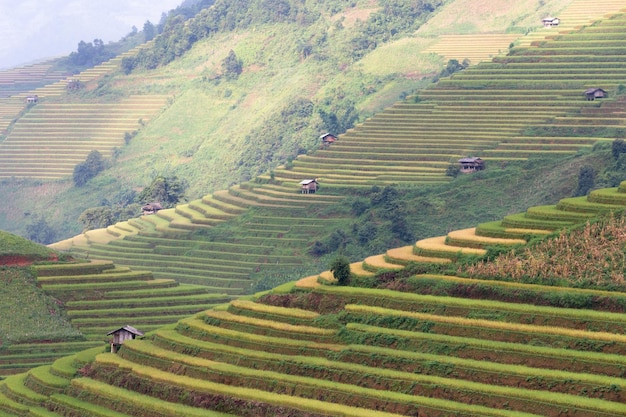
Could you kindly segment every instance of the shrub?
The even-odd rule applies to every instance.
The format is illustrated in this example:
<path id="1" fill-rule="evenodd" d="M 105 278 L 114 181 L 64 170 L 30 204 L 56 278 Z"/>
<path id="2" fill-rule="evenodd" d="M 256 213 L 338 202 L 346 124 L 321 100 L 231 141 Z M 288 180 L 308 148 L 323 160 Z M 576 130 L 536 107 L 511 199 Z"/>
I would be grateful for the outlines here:
<path id="1" fill-rule="evenodd" d="M 344 256 L 339 256 L 333 260 L 330 266 L 330 270 L 337 281 L 338 285 L 344 286 L 349 284 L 350 276 L 350 264 L 348 259 Z"/>
<path id="2" fill-rule="evenodd" d="M 75 186 L 79 187 L 85 185 L 88 181 L 94 177 L 105 168 L 104 159 L 101 153 L 97 150 L 93 150 L 88 155 L 85 161 L 76 165 L 73 174 L 73 179 Z"/>

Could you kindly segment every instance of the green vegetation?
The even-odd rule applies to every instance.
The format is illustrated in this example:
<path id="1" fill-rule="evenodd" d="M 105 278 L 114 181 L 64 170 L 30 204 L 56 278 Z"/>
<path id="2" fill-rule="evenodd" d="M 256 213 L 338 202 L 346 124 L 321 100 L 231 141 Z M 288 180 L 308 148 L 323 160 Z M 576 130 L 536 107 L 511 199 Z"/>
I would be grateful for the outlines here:
<path id="1" fill-rule="evenodd" d="M 603 57 L 621 47 L 611 42 L 586 44 L 561 34 L 525 50 L 514 45 L 506 65 L 499 61 L 464 69 L 349 131 L 328 147 L 301 155 L 269 173 L 159 213 L 85 233 L 71 241 L 75 254 L 120 261 L 120 267 L 108 262 L 35 266 L 41 286 L 67 305 L 69 318 L 91 339 L 101 341 L 113 319 L 141 324 L 141 330 L 154 331 L 141 340 L 128 341 L 116 355 L 91 353 L 35 369 L 0 383 L 0 415 L 150 415 L 159 416 L 184 415 L 300 416 L 390 416 L 421 414 L 437 416 L 625 416 L 626 293 L 622 281 L 624 245 L 620 236 L 626 197 L 621 143 L 611 141 L 624 109 L 620 100 L 589 103 L 580 97 L 581 86 L 602 74 L 608 86 L 623 75 Z M 250 66 L 254 41 L 250 37 L 233 48 L 227 38 L 213 58 L 213 71 L 231 48 L 245 65 L 236 80 L 218 79 L 210 69 L 201 78 L 205 90 L 223 86 L 219 100 L 238 94 L 236 85 L 264 69 Z M 318 117 L 322 123 L 350 121 L 353 104 L 348 97 L 341 117 L 333 117 L 315 100 L 299 100 L 288 114 Z M 459 156 L 479 152 L 488 160 L 487 171 L 447 179 L 444 171 Z M 586 42 L 623 33 L 624 16 L 580 30 Z M 265 286 L 304 276 L 277 289 L 230 302 L 231 296 L 249 293 L 256 279 Z M 184 35 L 197 21 L 181 27 L 170 21 L 172 48 L 184 50 Z M 288 19 L 292 3 L 283 3 L 281 8 L 262 10 L 269 19 Z M 301 178 L 319 178 L 321 187 L 317 193 L 300 193 Z M 401 15 L 410 12 L 384 3 L 389 20 L 403 29 Z M 199 141 L 179 155 L 184 166 L 204 151 Z M 394 34 L 372 32 L 355 49 L 357 56 L 377 39 Z M 596 74 L 577 71 L 582 52 L 599 70 Z M 259 140 L 267 160 L 279 141 Z M 131 271 L 124 265 L 148 265 L 156 272 Z M 299 59 L 311 59 L 316 51 L 304 45 Z M 442 140 L 463 128 L 466 138 Z M 96 183 L 114 172 L 115 167 L 91 180 Z M 180 70 L 178 59 L 161 70 Z M 300 25 L 309 25 L 303 3 Z M 140 146 L 141 132 L 127 145 Z M 540 71 L 525 66 L 530 56 Z M 184 60 L 203 48 L 198 42 Z M 614 188 L 593 189 L 608 180 Z M 150 74 L 136 68 L 130 77 Z M 319 273 L 314 269 L 331 264 L 330 270 Z M 383 18 L 378 12 L 370 12 L 375 22 Z M 162 175 L 155 169 L 146 178 Z M 384 253 L 371 255 L 378 246 Z"/>
<path id="2" fill-rule="evenodd" d="M 56 252 L 46 247 L 10 233 L 0 231 L 0 263 L 4 265 L 11 264 L 12 257 L 18 262 L 29 262 L 46 260 L 57 256 Z"/>
<path id="3" fill-rule="evenodd" d="M 74 185 L 78 187 L 83 186 L 91 179 L 103 170 L 105 166 L 104 160 L 100 152 L 96 150 L 92 150 L 87 156 L 85 161 L 76 165 L 74 168 L 73 177 Z"/>
<path id="4" fill-rule="evenodd" d="M 64 341 L 81 340 L 83 337 L 81 333 L 73 328 L 65 316 L 63 308 L 51 297 L 36 286 L 36 281 L 32 271 L 27 268 L 11 267 L 4 267 L 0 273 L 0 284 L 2 288 L 0 304 L 0 313 L 3 318 L 0 324 L 0 339 L 2 343 L 0 349 L 12 344 L 39 341 Z"/>
<path id="5" fill-rule="evenodd" d="M 333 276 L 337 282 L 337 285 L 344 286 L 349 284 L 350 274 L 350 265 L 348 259 L 340 256 L 334 259 L 331 264 L 329 269 L 333 274 Z"/>
<path id="6" fill-rule="evenodd" d="M 622 231 L 626 225 L 626 221 L 623 215 L 616 216 L 610 215 L 601 221 L 597 221 L 568 233 L 562 232 L 556 237 L 519 250 L 514 250 L 498 257 L 488 264 L 474 266 L 467 269 L 467 273 L 471 276 L 487 278 L 494 277 L 505 277 L 510 280 L 531 283 L 539 283 L 582 288 L 590 287 L 603 289 L 624 291 L 624 248 L 626 244 L 622 237 Z M 580 256 L 581 253 L 587 254 L 583 260 Z"/>

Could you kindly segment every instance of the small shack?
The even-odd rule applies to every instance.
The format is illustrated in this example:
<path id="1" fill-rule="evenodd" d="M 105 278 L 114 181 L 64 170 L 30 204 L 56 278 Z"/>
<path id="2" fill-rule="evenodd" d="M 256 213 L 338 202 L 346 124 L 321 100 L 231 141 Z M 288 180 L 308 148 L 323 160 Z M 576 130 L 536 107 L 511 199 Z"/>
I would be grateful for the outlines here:
<path id="1" fill-rule="evenodd" d="M 319 187 L 319 183 L 318 183 L 317 179 L 308 179 L 300 182 L 301 187 L 301 192 L 304 194 L 315 193 Z"/>
<path id="2" fill-rule="evenodd" d="M 330 133 L 326 133 L 322 135 L 321 134 L 320 138 L 322 141 L 322 146 L 327 147 L 337 141 L 338 139 L 336 136 Z"/>
<path id="3" fill-rule="evenodd" d="M 68 80 L 66 85 L 66 89 L 71 91 L 80 89 L 83 85 L 79 79 L 72 79 Z"/>
<path id="4" fill-rule="evenodd" d="M 589 88 L 584 93 L 587 100 L 592 101 L 596 99 L 604 98 L 608 98 L 608 94 L 606 91 L 601 88 Z"/>
<path id="5" fill-rule="evenodd" d="M 138 336 L 144 336 L 143 332 L 142 332 L 131 326 L 127 325 L 107 333 L 107 336 L 113 336 L 113 340 L 111 342 L 111 353 L 117 353 L 124 342 L 128 340 L 134 339 Z"/>
<path id="6" fill-rule="evenodd" d="M 457 160 L 460 165 L 460 173 L 470 173 L 483 170 L 485 169 L 485 163 L 481 158 L 477 157 L 468 157 Z"/>
<path id="7" fill-rule="evenodd" d="M 543 26 L 547 28 L 550 28 L 558 26 L 560 23 L 560 19 L 555 17 L 547 17 L 542 19 Z"/>
<path id="8" fill-rule="evenodd" d="M 38 95 L 34 95 L 32 96 L 27 96 L 25 100 L 27 104 L 33 104 L 38 102 Z"/>
<path id="9" fill-rule="evenodd" d="M 159 210 L 163 209 L 162 205 L 158 202 L 151 202 L 153 203 L 148 203 L 142 206 L 142 215 L 149 215 L 157 213 Z"/>

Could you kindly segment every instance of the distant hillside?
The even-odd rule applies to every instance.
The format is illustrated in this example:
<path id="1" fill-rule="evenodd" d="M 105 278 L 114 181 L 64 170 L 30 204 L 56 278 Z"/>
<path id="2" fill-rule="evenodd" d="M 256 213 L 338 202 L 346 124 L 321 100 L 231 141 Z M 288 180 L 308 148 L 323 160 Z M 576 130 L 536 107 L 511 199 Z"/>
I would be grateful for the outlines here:
<path id="1" fill-rule="evenodd" d="M 261 279 L 311 271 L 335 252 L 341 252 L 355 259 L 388 247 L 443 233 L 451 228 L 496 219 L 534 204 L 548 204 L 573 194 L 582 168 L 599 173 L 614 159 L 607 151 L 615 137 L 623 133 L 620 123 L 625 102 L 620 95 L 619 81 L 625 70 L 606 54 L 623 53 L 623 46 L 597 46 L 606 37 L 623 37 L 623 15 L 606 19 L 594 25 L 560 35 L 530 47 L 514 47 L 509 55 L 461 70 L 355 126 L 331 144 L 297 158 L 259 177 L 157 213 L 84 233 L 54 246 L 95 258 L 109 259 L 123 265 L 152 269 L 155 274 L 164 278 L 176 273 L 180 282 L 204 284 L 221 292 L 224 287 L 239 294 L 250 290 Z M 481 155 L 488 169 L 459 179 L 458 159 L 468 155 Z M 586 86 L 594 81 L 610 89 L 609 98 L 594 101 L 585 99 Z M 589 183 L 589 187 L 615 185 L 625 177 L 618 167 L 612 175 Z M 316 194 L 302 194 L 300 181 L 316 178 L 321 188 Z M 581 59 L 598 71 L 580 68 Z M 455 175 L 458 179 L 447 186 Z"/>
<path id="2" fill-rule="evenodd" d="M 473 28 L 462 33 L 470 33 L 483 30 L 484 17 L 468 15 L 466 19 L 445 29 L 427 25 L 414 36 L 417 20 L 400 30 L 392 29 L 393 36 L 373 32 L 366 35 L 372 40 L 360 59 L 351 56 L 352 43 L 377 24 L 383 10 L 366 2 L 352 5 L 330 2 L 307 5 L 307 22 L 298 23 L 300 6 L 294 6 L 286 16 L 266 16 L 264 21 L 255 21 L 253 31 L 245 26 L 225 27 L 199 41 L 197 35 L 192 48 L 169 65 L 153 70 L 136 69 L 128 76 L 113 72 L 105 78 L 87 82 L 86 92 L 56 99 L 46 98 L 46 106 L 62 100 L 68 108 L 87 102 L 120 102 L 127 94 L 171 96 L 170 103 L 162 114 L 142 127 L 127 147 L 122 132 L 117 133 L 119 146 L 111 168 L 89 184 L 88 189 L 72 189 L 70 182 L 42 183 L 23 181 L 6 181 L 0 186 L 5 194 L 13 196 L 11 205 L 0 209 L 0 227 L 20 233 L 28 221 L 22 214 L 27 211 L 43 214 L 62 238 L 79 233 L 80 227 L 76 220 L 82 211 L 89 207 L 118 203 L 125 195 L 148 184 L 155 175 L 176 175 L 189 181 L 189 200 L 251 178 L 314 148 L 321 133 L 346 128 L 424 86 L 445 64 L 445 58 L 421 51 L 433 44 L 438 33 L 456 33 L 474 21 Z M 529 0 L 520 9 L 510 9 L 504 2 L 492 5 L 498 18 L 490 18 L 489 31 L 503 33 L 519 23 L 519 10 L 525 9 L 524 25 L 536 28 L 542 15 L 557 13 L 566 2 L 545 2 L 539 7 Z M 222 78 L 222 63 L 231 49 L 242 62 L 242 72 L 238 79 Z M 444 21 L 459 12 L 447 5 L 434 11 L 433 16 Z M 485 57 L 507 50 L 507 44 L 484 44 Z M 44 114 L 33 114 L 35 121 L 44 121 Z M 90 133 L 85 135 L 96 138 L 101 132 Z M 474 10 L 476 5 L 466 4 L 465 8 Z M 111 144 L 103 150 L 111 153 Z M 170 27 L 172 34 L 180 30 Z"/>

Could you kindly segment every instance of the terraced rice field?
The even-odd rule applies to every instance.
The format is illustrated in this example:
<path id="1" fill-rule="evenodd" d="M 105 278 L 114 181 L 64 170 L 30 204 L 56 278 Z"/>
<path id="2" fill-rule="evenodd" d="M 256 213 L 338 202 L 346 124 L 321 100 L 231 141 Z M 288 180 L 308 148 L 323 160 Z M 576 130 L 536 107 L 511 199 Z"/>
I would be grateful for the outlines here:
<path id="1" fill-rule="evenodd" d="M 472 64 L 477 64 L 483 61 L 488 61 L 499 55 L 505 55 L 508 51 L 510 44 L 514 42 L 522 36 L 521 34 L 510 34 L 498 33 L 479 35 L 475 34 L 467 35 L 442 35 L 437 38 L 437 42 L 433 45 L 425 50 L 424 53 L 435 53 L 441 55 L 447 60 L 455 59 L 460 63 L 467 60 Z"/>
<path id="2" fill-rule="evenodd" d="M 38 64 L 16 68 L 0 72 L 0 133 L 5 133 L 9 127 L 19 116 L 21 112 L 25 110 L 26 105 L 25 101 L 26 97 L 37 95 L 41 100 L 66 95 L 68 80 L 79 80 L 84 83 L 94 80 L 106 73 L 119 67 L 122 58 L 127 54 L 137 53 L 135 49 L 115 58 L 96 67 L 71 76 L 51 69 L 51 64 L 47 63 Z"/>
<path id="3" fill-rule="evenodd" d="M 225 192 L 220 192 L 172 209 L 162 210 L 155 214 L 119 223 L 104 230 L 91 231 L 82 236 L 52 246 L 61 249 L 69 249 L 80 256 L 89 258 L 114 260 L 117 265 L 151 270 L 156 278 L 175 277 L 179 282 L 206 286 L 210 291 L 238 295 L 249 292 L 254 283 L 251 279 L 251 274 L 276 267 L 287 268 L 300 266 L 307 247 L 321 233 L 341 222 L 340 218 L 319 219 L 314 216 L 306 217 L 303 213 L 312 214 L 331 201 L 337 201 L 338 197 L 319 194 L 302 195 L 289 188 L 278 187 L 258 188 L 251 184 L 245 184 Z M 241 222 L 238 232 L 214 241 L 189 233 L 204 229 L 208 230 L 228 220 Z M 255 214 L 244 220 L 237 217 L 249 209 L 254 208 Z"/>
<path id="4" fill-rule="evenodd" d="M 529 48 L 514 48 L 511 55 L 469 68 L 403 102 L 398 103 L 347 132 L 329 147 L 296 159 L 291 166 L 276 169 L 272 178 L 268 175 L 260 176 L 261 181 L 242 184 L 153 216 L 147 216 L 88 233 L 58 244 L 58 248 L 71 250 L 84 256 L 113 260 L 120 265 L 143 269 L 149 267 L 158 278 L 174 275 L 182 282 L 206 285 L 217 290 L 239 295 L 250 289 L 250 274 L 276 264 L 296 267 L 306 249 L 323 230 L 330 230 L 339 219 L 315 218 L 329 201 L 340 201 L 341 195 L 377 185 L 394 184 L 429 184 L 449 181 L 444 171 L 460 158 L 468 155 L 481 156 L 488 163 L 511 160 L 521 160 L 540 155 L 571 155 L 600 141 L 612 141 L 614 136 L 597 136 L 597 128 L 620 129 L 626 104 L 621 100 L 587 101 L 582 94 L 592 83 L 612 91 L 626 75 L 620 54 L 626 53 L 622 46 L 567 47 L 568 43 L 578 45 L 582 38 L 592 43 L 603 37 L 624 37 L 626 18 L 622 14 L 574 33 L 558 36 Z M 535 208 L 526 213 L 509 216 L 497 225 L 479 225 L 478 229 L 418 243 L 409 253 L 418 259 L 444 262 L 457 256 L 460 252 L 479 253 L 495 239 L 519 239 L 531 234 L 541 234 L 587 219 L 588 213 L 564 213 L 558 208 Z M 254 218 L 243 233 L 219 237 L 209 244 L 190 232 L 209 230 L 226 222 L 238 222 L 253 208 Z M 299 181 L 317 177 L 322 189 L 316 194 L 300 194 Z M 381 266 L 398 255 L 370 259 Z M 363 269 L 371 272 L 377 269 L 366 262 Z M 131 245 L 138 245 L 134 252 L 127 250 Z"/>
<path id="5" fill-rule="evenodd" d="M 462 255 L 484 255 L 489 247 L 500 246 L 521 246 L 533 237 L 538 237 L 570 226 L 583 224 L 599 215 L 614 211 L 622 211 L 626 206 L 626 180 L 619 187 L 595 190 L 585 197 L 565 198 L 555 205 L 531 207 L 526 212 L 507 216 L 503 220 L 481 224 L 473 228 L 451 231 L 445 236 L 432 237 L 419 240 L 414 245 L 390 249 L 386 253 L 368 257 L 361 262 L 352 264 L 351 269 L 354 278 L 369 280 L 376 272 L 400 270 L 410 263 L 443 264 L 456 260 Z M 305 278 L 305 287 L 316 287 L 315 282 L 326 283 L 335 281 L 329 271 L 325 271 L 318 275 Z"/>
<path id="6" fill-rule="evenodd" d="M 555 36 L 527 47 L 514 47 L 509 54 L 471 67 L 437 83 L 433 88 L 423 90 L 405 102 L 398 103 L 345 133 L 334 144 L 311 155 L 301 155 L 289 169 L 283 167 L 275 170 L 275 179 L 290 183 L 301 178 L 315 178 L 334 187 L 355 187 L 389 183 L 423 183 L 446 182 L 445 169 L 458 159 L 468 155 L 479 156 L 488 161 L 522 160 L 539 155 L 567 155 L 592 146 L 595 142 L 612 139 L 595 136 L 590 126 L 620 129 L 625 103 L 611 100 L 586 102 L 583 92 L 590 87 L 600 84 L 606 90 L 615 91 L 626 77 L 626 68 L 620 61 L 626 50 L 622 41 L 626 19 L 622 14 L 572 33 Z M 584 127 L 591 132 L 586 136 Z"/>
<path id="7" fill-rule="evenodd" d="M 68 77 L 68 74 L 62 71 L 52 69 L 52 64 L 48 62 L 34 64 L 0 71 L 0 99 L 4 99 L 16 95 L 23 94 L 23 92 L 33 90 L 45 84 L 57 82 Z"/>
<path id="8" fill-rule="evenodd" d="M 72 326 L 83 333 L 85 340 L 71 341 L 55 343 L 30 343 L 14 344 L 0 348 L 0 376 L 6 376 L 22 372 L 38 366 L 49 365 L 56 359 L 90 347 L 100 346 L 108 340 L 107 333 L 128 324 L 146 332 L 233 299 L 226 292 L 220 293 L 205 286 L 182 284 L 171 278 L 156 278 L 149 272 L 117 266 L 108 261 L 94 261 L 89 263 L 40 265 L 35 267 L 38 277 L 38 285 L 64 305 Z"/>
<path id="9" fill-rule="evenodd" d="M 217 416 L 368 416 L 387 417 L 407 415 L 528 417 L 535 416 L 626 416 L 624 387 L 626 314 L 588 309 L 576 309 L 384 290 L 323 285 L 312 288 L 293 284 L 253 300 L 238 300 L 159 329 L 144 338 L 127 341 L 117 355 L 95 348 L 0 382 L 0 408 L 7 416 L 26 415 L 64 416 L 75 415 L 100 415 Z M 559 289 L 534 284 L 524 289 L 535 294 L 552 294 Z M 463 280 L 455 277 L 417 276 L 413 278 L 431 286 L 433 280 Z M 611 293 L 611 298 L 625 298 L 625 293 Z M 78 368 L 89 362 L 89 366 L 78 375 Z M 594 290 L 572 290 L 584 295 Z M 491 285 L 515 285 L 491 281 Z"/>
<path id="10" fill-rule="evenodd" d="M 462 63 L 466 58 L 472 64 L 491 60 L 497 56 L 506 55 L 512 43 L 526 47 L 531 46 L 533 42 L 537 42 L 579 29 L 584 26 L 589 25 L 598 20 L 625 10 L 623 3 L 618 0 L 610 0 L 595 2 L 585 0 L 573 1 L 573 2 L 557 16 L 560 20 L 560 26 L 553 28 L 540 28 L 526 35 L 511 33 L 463 34 L 446 34 L 438 36 L 436 43 L 426 49 L 423 53 L 434 53 L 443 56 L 446 60 L 455 59 Z"/>
<path id="11" fill-rule="evenodd" d="M 558 27 L 539 30 L 519 39 L 520 46 L 528 46 L 533 42 L 557 35 L 558 34 L 578 30 L 582 27 L 587 26 L 596 21 L 615 14 L 616 13 L 626 11 L 623 3 L 619 0 L 602 0 L 598 1 L 576 0 L 568 7 L 556 16 L 560 19 L 560 23 Z"/>
<path id="12" fill-rule="evenodd" d="M 55 98 L 66 95 L 68 82 L 78 80 L 82 83 L 89 83 L 112 71 L 117 70 L 123 57 L 136 53 L 143 45 L 95 67 L 68 77 L 50 69 L 50 64 L 41 64 L 0 72 L 0 94 L 6 90 L 6 97 L 0 95 L 0 133 L 8 133 L 8 137 L 0 145 L 0 178 L 17 177 L 28 177 L 46 179 L 57 179 L 71 174 L 75 165 L 84 160 L 89 151 L 98 150 L 108 155 L 113 148 L 123 145 L 124 133 L 136 131 L 140 127 L 139 120 L 146 122 L 165 106 L 166 96 L 131 97 L 115 105 L 97 104 L 65 104 L 54 102 Z M 26 96 L 39 96 L 39 103 L 27 107 L 25 102 Z M 20 118 L 23 112 L 27 114 Z"/>
<path id="13" fill-rule="evenodd" d="M 7 137 L 0 145 L 0 178 L 17 177 L 26 177 L 55 179 L 71 175 L 75 166 L 84 160 L 91 150 L 98 150 L 105 156 L 110 156 L 112 149 L 123 145 L 125 132 L 131 133 L 140 128 L 140 120 L 146 123 L 166 105 L 167 96 L 132 96 L 115 104 L 69 104 L 57 103 L 51 104 L 41 103 L 36 105 L 23 117 L 18 120 Z"/>

